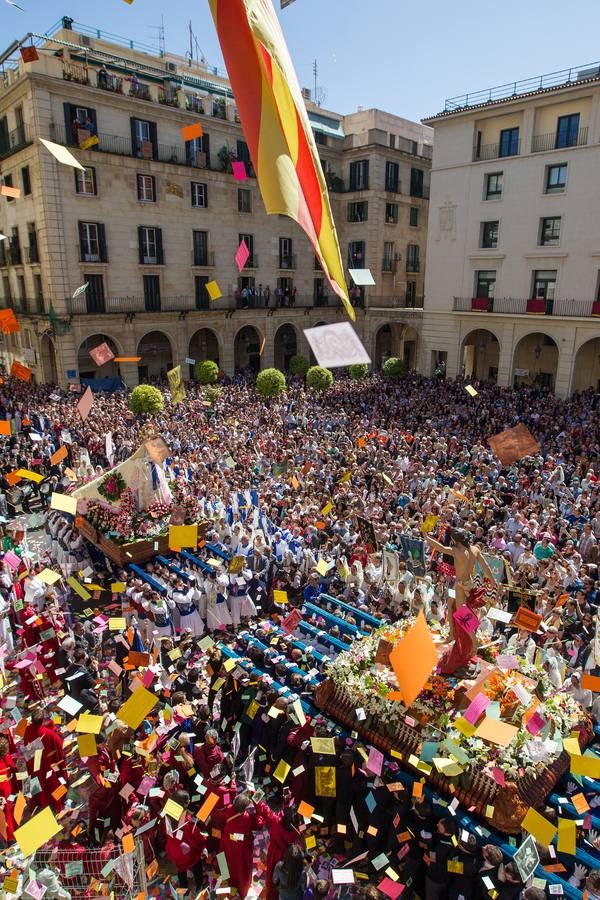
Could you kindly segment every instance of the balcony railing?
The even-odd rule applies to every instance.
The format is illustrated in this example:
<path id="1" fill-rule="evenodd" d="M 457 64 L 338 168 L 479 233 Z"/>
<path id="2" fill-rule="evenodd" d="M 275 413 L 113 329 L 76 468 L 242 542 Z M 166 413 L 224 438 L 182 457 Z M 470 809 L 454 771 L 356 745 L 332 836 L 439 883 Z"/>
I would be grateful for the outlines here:
<path id="1" fill-rule="evenodd" d="M 482 161 L 519 155 L 521 147 L 519 140 L 511 145 L 510 150 L 513 152 L 502 152 L 501 144 L 499 142 L 492 144 L 482 145 L 473 149 L 473 161 Z"/>
<path id="2" fill-rule="evenodd" d="M 381 269 L 383 272 L 391 273 L 397 270 L 397 265 L 398 261 L 392 257 L 383 257 Z"/>
<path id="3" fill-rule="evenodd" d="M 198 153 L 193 157 L 189 155 L 184 144 L 178 145 L 168 145 L 159 143 L 156 147 L 155 161 L 157 161 L 196 168 L 210 168 L 210 157 L 205 153 Z M 136 158 L 144 158 L 140 150 L 133 150 L 131 136 L 115 135 L 100 133 L 98 135 L 99 143 L 87 152 L 94 153 L 100 152 Z M 67 137 L 64 126 L 55 125 L 50 128 L 50 139 L 66 146 L 77 148 L 77 143 L 69 136 Z"/>
<path id="4" fill-rule="evenodd" d="M 191 257 L 192 259 L 192 266 L 197 267 L 214 267 L 215 263 L 215 255 L 214 251 L 208 251 L 204 253 L 192 251 Z"/>
<path id="5" fill-rule="evenodd" d="M 459 312 L 470 312 L 515 315 L 537 315 L 573 317 L 585 317 L 600 316 L 600 300 L 564 298 L 547 299 L 537 298 L 466 298 L 453 297 L 453 310 Z"/>
<path id="6" fill-rule="evenodd" d="M 280 255 L 279 260 L 279 264 L 278 268 L 281 270 L 296 270 L 296 257 L 293 253 L 289 255 Z"/>
<path id="7" fill-rule="evenodd" d="M 43 297 L 35 298 L 0 298 L 0 308 L 5 309 L 13 309 L 15 313 L 23 315 L 43 315 L 45 314 Z"/>
<path id="8" fill-rule="evenodd" d="M 406 261 L 406 272 L 411 273 L 420 273 L 420 261 Z"/>
<path id="9" fill-rule="evenodd" d="M 548 134 L 534 135 L 532 141 L 532 153 L 549 151 L 557 149 L 567 149 L 572 147 L 588 145 L 588 127 L 583 127 L 578 130 L 576 135 L 564 142 L 560 139 L 556 132 Z"/>
<path id="10" fill-rule="evenodd" d="M 27 126 L 23 124 L 12 131 L 8 132 L 5 136 L 0 136 L 0 159 L 3 159 L 32 143 Z"/>
<path id="11" fill-rule="evenodd" d="M 123 79 L 109 72 L 96 72 L 96 85 L 99 89 L 119 94 L 123 94 Z"/>
<path id="12" fill-rule="evenodd" d="M 87 66 L 76 63 L 64 61 L 62 65 L 63 79 L 66 80 L 82 84 L 89 84 L 89 71 Z"/>
<path id="13" fill-rule="evenodd" d="M 402 309 L 409 310 L 413 309 L 419 311 L 423 311 L 423 296 L 409 297 L 405 295 L 387 296 L 377 296 L 369 295 L 367 304 L 369 309 Z"/>
<path id="14" fill-rule="evenodd" d="M 153 298 L 152 303 L 146 303 L 144 296 L 108 297 L 103 300 L 89 299 L 84 295 L 67 300 L 67 311 L 70 316 L 130 314 L 155 314 L 159 312 L 213 312 L 252 309 L 261 310 L 326 308 L 342 310 L 341 302 L 334 295 L 322 295 L 318 298 L 306 295 L 298 295 L 294 298 L 276 297 L 272 290 L 267 308 L 265 296 L 248 296 L 244 298 L 230 295 L 221 297 L 215 301 L 210 301 L 206 298 L 197 299 L 192 296 L 185 296 Z"/>
<path id="15" fill-rule="evenodd" d="M 131 83 L 128 92 L 129 96 L 148 101 L 152 101 L 153 99 L 149 85 L 137 81 Z"/>

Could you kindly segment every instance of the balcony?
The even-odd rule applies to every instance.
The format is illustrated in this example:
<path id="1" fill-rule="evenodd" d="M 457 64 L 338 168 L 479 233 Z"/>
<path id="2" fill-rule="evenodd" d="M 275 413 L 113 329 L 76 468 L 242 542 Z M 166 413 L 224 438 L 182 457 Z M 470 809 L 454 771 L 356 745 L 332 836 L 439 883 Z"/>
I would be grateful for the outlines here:
<path id="1" fill-rule="evenodd" d="M 163 105 L 174 107 L 179 107 L 179 104 L 177 95 L 177 91 L 172 88 L 165 89 L 164 87 L 159 87 L 158 102 Z"/>
<path id="2" fill-rule="evenodd" d="M 214 251 L 210 251 L 202 252 L 192 251 L 192 261 L 191 265 L 195 267 L 214 267 L 215 263 L 215 255 Z"/>
<path id="3" fill-rule="evenodd" d="M 397 260 L 392 257 L 385 256 L 382 261 L 381 271 L 385 273 L 393 273 L 397 268 Z"/>
<path id="4" fill-rule="evenodd" d="M 368 296 L 368 309 L 392 309 L 413 310 L 416 312 L 422 312 L 423 308 L 423 296 L 409 297 L 405 293 L 404 295 Z"/>
<path id="5" fill-rule="evenodd" d="M 521 141 L 514 142 L 509 149 L 514 152 L 502 152 L 500 142 L 492 144 L 482 145 L 479 148 L 475 147 L 473 151 L 473 161 L 482 161 L 515 156 L 520 155 L 521 147 Z"/>
<path id="6" fill-rule="evenodd" d="M 83 152 L 98 153 L 98 152 L 137 158 L 144 158 L 141 150 L 135 151 L 132 146 L 131 136 L 113 135 L 98 132 L 99 143 L 87 151 L 81 151 L 71 137 L 66 135 L 64 126 L 55 125 L 50 128 L 50 140 Z M 151 149 L 150 159 L 179 166 L 186 166 L 192 168 L 210 168 L 210 158 L 205 152 L 198 152 L 193 157 L 188 153 L 185 144 L 173 145 L 157 144 L 156 155 L 152 157 L 152 145 L 148 142 Z M 89 164 L 94 164 L 92 159 Z"/>
<path id="7" fill-rule="evenodd" d="M 70 316 L 135 314 L 152 314 L 168 312 L 176 313 L 232 311 L 246 309 L 265 310 L 265 298 L 256 296 L 243 298 L 230 295 L 221 297 L 215 301 L 208 301 L 204 298 L 198 299 L 192 296 L 162 297 L 158 301 L 154 298 L 151 307 L 146 302 L 144 296 L 110 297 L 99 302 L 95 300 L 89 302 L 85 295 L 67 299 L 67 311 Z M 296 296 L 293 303 L 282 298 L 280 303 L 271 292 L 268 309 L 272 312 L 277 309 L 300 309 L 321 308 L 342 309 L 341 303 L 337 297 L 324 294 L 317 298 L 308 295 Z M 12 300 L 8 303 L 19 311 Z M 30 304 L 42 301 L 25 301 Z"/>
<path id="8" fill-rule="evenodd" d="M 31 316 L 45 315 L 44 305 L 44 301 L 41 296 L 36 298 L 0 298 L 0 308 L 5 309 L 10 308 L 20 315 Z"/>
<path id="9" fill-rule="evenodd" d="M 293 253 L 289 255 L 279 255 L 279 264 L 278 268 L 281 270 L 296 270 L 296 257 Z"/>
<path id="10" fill-rule="evenodd" d="M 0 136 L 0 160 L 4 159 L 16 152 L 32 143 L 27 126 L 23 124 L 7 134 Z"/>
<path id="11" fill-rule="evenodd" d="M 87 65 L 63 61 L 62 67 L 63 79 L 85 85 L 89 84 L 89 71 Z"/>
<path id="12" fill-rule="evenodd" d="M 420 273 L 420 263 L 417 259 L 417 261 L 407 261 L 406 266 L 406 273 Z"/>
<path id="13" fill-rule="evenodd" d="M 26 249 L 26 257 L 28 263 L 39 263 L 39 254 L 37 244 L 30 244 Z"/>
<path id="14" fill-rule="evenodd" d="M 12 265 L 22 265 L 22 256 L 20 246 L 11 244 L 5 251 L 5 265 L 9 266 Z"/>
<path id="15" fill-rule="evenodd" d="M 578 129 L 577 134 L 575 135 L 565 143 L 561 143 L 556 132 L 548 134 L 534 135 L 532 139 L 531 153 L 552 151 L 558 149 L 567 149 L 574 147 L 587 145 L 588 141 L 588 127 L 583 127 Z"/>
<path id="16" fill-rule="evenodd" d="M 109 72 L 97 72 L 96 77 L 96 86 L 102 90 L 118 94 L 123 94 L 123 79 Z"/>
<path id="17" fill-rule="evenodd" d="M 511 315 L 541 315 L 557 317 L 569 317 L 586 318 L 600 316 L 600 300 L 588 300 L 569 298 L 546 299 L 539 298 L 463 298 L 453 297 L 453 310 L 457 312 L 469 312 Z"/>
<path id="18" fill-rule="evenodd" d="M 152 102 L 153 100 L 149 85 L 139 82 L 137 79 L 131 82 L 128 94 L 131 97 Z"/>

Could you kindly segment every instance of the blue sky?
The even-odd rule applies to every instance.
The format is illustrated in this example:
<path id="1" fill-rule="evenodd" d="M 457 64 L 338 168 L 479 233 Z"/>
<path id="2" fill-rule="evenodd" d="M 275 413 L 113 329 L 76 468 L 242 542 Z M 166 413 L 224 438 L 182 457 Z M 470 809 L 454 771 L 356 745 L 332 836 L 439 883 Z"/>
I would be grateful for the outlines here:
<path id="1" fill-rule="evenodd" d="M 312 60 L 318 59 L 320 84 L 327 94 L 323 106 L 345 113 L 354 112 L 359 105 L 378 107 L 415 120 L 443 109 L 444 98 L 519 79 L 596 61 L 600 56 L 597 38 L 600 14 L 598 0 L 578 0 L 570 6 L 556 0 L 509 0 L 492 4 L 475 0 L 408 2 L 397 0 L 297 0 L 279 13 L 302 86 L 313 87 Z M 31 31 L 45 31 L 65 13 L 80 22 L 146 43 L 153 43 L 156 33 L 150 26 L 159 24 L 164 12 L 167 49 L 183 54 L 189 45 L 187 25 L 190 18 L 204 54 L 213 65 L 223 65 L 206 0 L 135 0 L 131 6 L 121 0 L 104 0 L 100 5 L 85 0 L 17 0 L 26 12 L 21 12 L 0 0 L 0 42 L 3 48 L 13 39 Z"/>

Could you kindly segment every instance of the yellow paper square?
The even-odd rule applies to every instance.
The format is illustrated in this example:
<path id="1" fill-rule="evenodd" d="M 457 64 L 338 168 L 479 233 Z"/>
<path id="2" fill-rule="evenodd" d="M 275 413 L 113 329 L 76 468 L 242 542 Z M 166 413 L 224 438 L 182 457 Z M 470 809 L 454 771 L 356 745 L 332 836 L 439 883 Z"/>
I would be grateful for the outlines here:
<path id="1" fill-rule="evenodd" d="M 36 483 L 43 481 L 45 476 L 41 474 L 25 469 L 18 469 L 15 474 L 16 475 L 22 478 L 33 481 Z"/>
<path id="2" fill-rule="evenodd" d="M 559 817 L 558 822 L 558 835 L 557 848 L 558 852 L 575 855 L 576 851 L 576 821 L 569 819 Z"/>
<path id="3" fill-rule="evenodd" d="M 329 502 L 322 508 L 321 513 L 322 516 L 326 516 L 330 513 L 333 508 L 333 503 Z"/>
<path id="4" fill-rule="evenodd" d="M 275 603 L 280 604 L 286 604 L 288 601 L 287 591 L 275 590 L 273 592 L 273 599 Z"/>
<path id="5" fill-rule="evenodd" d="M 324 559 L 320 559 L 315 567 L 317 572 L 322 576 L 326 574 L 329 568 L 327 563 Z"/>
<path id="6" fill-rule="evenodd" d="M 62 577 L 60 573 L 55 572 L 48 568 L 44 568 L 36 577 L 43 582 L 51 586 L 57 582 Z"/>
<path id="7" fill-rule="evenodd" d="M 91 594 L 76 580 L 74 576 L 70 576 L 67 578 L 67 582 L 78 595 L 84 600 L 90 600 Z"/>
<path id="8" fill-rule="evenodd" d="M 522 828 L 530 833 L 542 846 L 546 847 L 550 845 L 557 832 L 557 828 L 549 821 L 534 809 L 530 807 L 526 815 L 521 824 Z"/>
<path id="9" fill-rule="evenodd" d="M 210 300 L 214 301 L 220 298 L 222 294 L 218 284 L 215 280 L 213 280 L 206 283 L 205 288 L 210 298 Z"/>
<path id="10" fill-rule="evenodd" d="M 168 799 L 163 808 L 163 812 L 178 823 L 184 811 L 183 807 L 172 799 Z"/>
<path id="11" fill-rule="evenodd" d="M 117 713 L 117 717 L 132 729 L 136 730 L 147 715 L 158 703 L 158 698 L 144 687 L 139 687 L 121 707 Z"/>
<path id="12" fill-rule="evenodd" d="M 52 493 L 50 508 L 56 510 L 65 512 L 69 514 L 76 515 L 77 511 L 77 499 L 74 497 L 55 492 Z"/>
<path id="13" fill-rule="evenodd" d="M 196 523 L 192 525 L 186 525 L 170 526 L 169 531 L 169 545 L 170 549 L 180 549 L 186 547 L 196 549 L 198 542 L 198 527 Z"/>
<path id="14" fill-rule="evenodd" d="M 57 821 L 50 807 L 46 808 L 31 818 L 26 824 L 15 830 L 14 836 L 24 856 L 27 857 L 34 853 L 61 830 L 61 826 Z"/>
<path id="15" fill-rule="evenodd" d="M 292 767 L 283 759 L 279 761 L 279 762 L 273 774 L 273 777 L 283 784 L 285 781 Z"/>
<path id="16" fill-rule="evenodd" d="M 573 774 L 585 776 L 595 779 L 600 779 L 600 758 L 586 755 L 580 756 L 571 756 L 571 765 L 570 770 Z"/>
<path id="17" fill-rule="evenodd" d="M 77 738 L 79 753 L 81 757 L 89 757 L 97 755 L 97 747 L 95 733 L 87 733 L 85 734 L 79 734 Z"/>
<path id="18" fill-rule="evenodd" d="M 568 752 L 571 755 L 581 756 L 581 750 L 578 737 L 563 738 L 563 744 L 564 750 Z"/>
<path id="19" fill-rule="evenodd" d="M 108 623 L 109 629 L 114 631 L 123 630 L 127 628 L 127 623 L 125 617 L 110 617 Z"/>
<path id="20" fill-rule="evenodd" d="M 81 733 L 94 735 L 98 735 L 101 731 L 103 720 L 103 716 L 99 715 L 93 715 L 89 713 L 81 713 L 78 719 L 76 730 Z"/>
<path id="21" fill-rule="evenodd" d="M 467 385 L 466 384 L 465 389 L 470 396 L 474 397 L 478 395 L 478 393 L 475 388 L 474 389 L 472 385 Z"/>
<path id="22" fill-rule="evenodd" d="M 126 584 L 122 582 L 115 582 L 111 584 L 111 592 L 114 593 L 120 593 L 126 590 Z"/>
<path id="23" fill-rule="evenodd" d="M 316 840 L 315 836 L 310 835 L 312 836 L 307 836 L 305 839 L 305 845 L 307 850 L 309 850 L 313 849 L 316 845 Z"/>
<path id="24" fill-rule="evenodd" d="M 461 716 L 451 724 L 453 727 L 466 737 L 471 737 L 475 732 L 476 726 L 472 725 L 469 721 L 462 716 Z"/>

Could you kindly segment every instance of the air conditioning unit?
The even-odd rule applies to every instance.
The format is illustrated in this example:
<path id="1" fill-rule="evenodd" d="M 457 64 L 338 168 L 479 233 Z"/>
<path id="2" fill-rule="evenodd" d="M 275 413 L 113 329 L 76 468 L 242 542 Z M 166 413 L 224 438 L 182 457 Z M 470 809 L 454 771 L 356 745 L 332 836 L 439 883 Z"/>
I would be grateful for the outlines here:
<path id="1" fill-rule="evenodd" d="M 176 63 L 171 62 L 167 62 L 166 65 L 166 70 L 172 74 L 176 74 L 177 72 L 177 67 Z"/>
<path id="2" fill-rule="evenodd" d="M 305 100 L 310 102 L 311 100 L 311 90 L 307 88 L 302 88 L 301 92 L 304 99 Z"/>
<path id="3" fill-rule="evenodd" d="M 80 35 L 80 41 L 81 45 L 86 47 L 91 48 L 93 47 L 93 43 L 91 38 L 88 36 L 84 35 Z"/>

